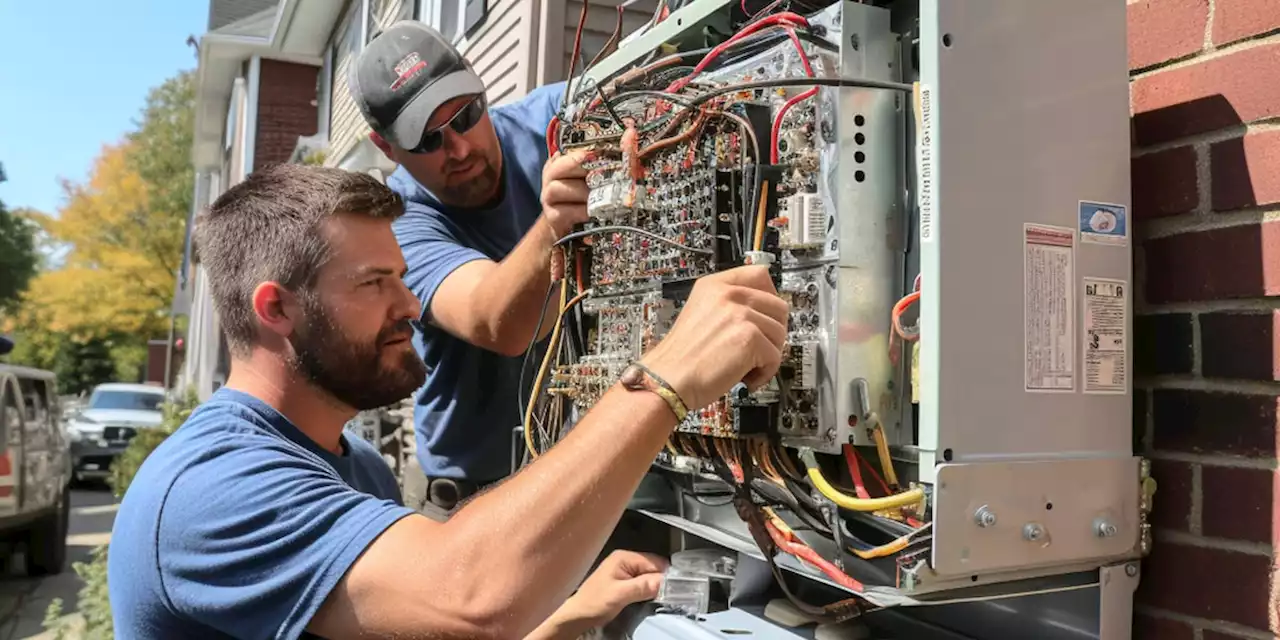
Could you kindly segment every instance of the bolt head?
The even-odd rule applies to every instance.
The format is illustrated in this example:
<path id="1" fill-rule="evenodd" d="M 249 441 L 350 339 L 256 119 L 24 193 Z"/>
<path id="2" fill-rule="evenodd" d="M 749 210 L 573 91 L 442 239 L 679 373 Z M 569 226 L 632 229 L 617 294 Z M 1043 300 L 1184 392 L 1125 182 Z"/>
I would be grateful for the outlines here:
<path id="1" fill-rule="evenodd" d="M 1032 523 L 1026 525 L 1023 530 L 1023 535 L 1026 540 L 1034 542 L 1042 538 L 1044 534 L 1043 527 L 1038 524 Z"/>
<path id="2" fill-rule="evenodd" d="M 1135 564 L 1128 564 L 1125 568 L 1125 572 L 1127 576 L 1132 577 L 1136 577 L 1138 574 L 1138 566 Z"/>
<path id="3" fill-rule="evenodd" d="M 984 505 L 975 512 L 974 517 L 976 524 L 981 527 L 985 528 L 993 526 L 997 523 L 997 519 L 996 515 L 988 506 Z"/>

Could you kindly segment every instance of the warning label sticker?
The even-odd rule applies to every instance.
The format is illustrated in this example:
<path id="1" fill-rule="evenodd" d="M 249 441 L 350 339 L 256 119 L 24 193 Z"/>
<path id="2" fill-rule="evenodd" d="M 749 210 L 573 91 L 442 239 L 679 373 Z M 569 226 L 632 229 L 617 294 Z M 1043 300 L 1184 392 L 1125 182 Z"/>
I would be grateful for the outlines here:
<path id="1" fill-rule="evenodd" d="M 933 155 L 933 120 L 931 90 L 927 85 L 921 85 L 917 115 L 917 126 L 919 133 L 917 144 L 918 206 L 919 210 L 919 237 L 922 242 L 932 242 L 934 237 L 935 193 L 935 183 Z"/>
<path id="2" fill-rule="evenodd" d="M 1084 285 L 1083 311 L 1084 369 L 1083 391 L 1087 393 L 1108 394 L 1124 394 L 1127 389 L 1127 302 L 1128 287 L 1126 281 L 1087 277 L 1083 279 Z"/>
<path id="3" fill-rule="evenodd" d="M 1029 392 L 1052 391 L 1075 391 L 1074 303 L 1074 265 L 1075 233 L 1069 228 L 1030 224 L 1024 224 L 1024 262 L 1025 390 Z"/>

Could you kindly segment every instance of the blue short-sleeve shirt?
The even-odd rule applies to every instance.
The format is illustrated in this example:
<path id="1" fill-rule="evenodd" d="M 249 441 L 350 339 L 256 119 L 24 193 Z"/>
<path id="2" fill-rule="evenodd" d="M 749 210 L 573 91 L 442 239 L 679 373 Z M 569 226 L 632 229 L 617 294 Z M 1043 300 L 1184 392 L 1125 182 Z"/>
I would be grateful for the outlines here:
<path id="1" fill-rule="evenodd" d="M 197 409 L 185 424 L 149 455 L 135 477 L 117 514 L 108 556 L 108 581 L 116 638 L 164 638 L 205 639 L 239 638 L 288 639 L 309 637 L 305 627 L 353 563 L 384 530 L 413 511 L 402 506 L 396 478 L 373 446 L 343 434 L 344 455 L 324 450 L 272 407 L 248 394 L 223 388 Z"/>
<path id="2" fill-rule="evenodd" d="M 561 105 L 564 83 L 539 88 L 518 102 L 489 110 L 503 152 L 503 193 L 500 201 L 488 209 L 461 210 L 445 207 L 401 167 L 388 180 L 388 185 L 406 200 L 406 212 L 393 226 L 409 270 L 405 281 L 421 302 L 428 321 L 431 301 L 440 284 L 459 266 L 475 260 L 501 261 L 517 245 L 541 213 L 540 197 L 542 169 L 548 158 L 545 131 Z M 481 483 L 502 479 L 510 472 L 512 431 L 521 421 L 517 395 L 523 358 L 504 356 L 471 344 L 425 322 L 414 338 L 414 345 L 431 370 L 424 385 L 415 396 L 415 427 L 418 459 L 427 476 L 452 478 Z M 527 375 L 525 385 L 530 387 L 532 376 Z"/>

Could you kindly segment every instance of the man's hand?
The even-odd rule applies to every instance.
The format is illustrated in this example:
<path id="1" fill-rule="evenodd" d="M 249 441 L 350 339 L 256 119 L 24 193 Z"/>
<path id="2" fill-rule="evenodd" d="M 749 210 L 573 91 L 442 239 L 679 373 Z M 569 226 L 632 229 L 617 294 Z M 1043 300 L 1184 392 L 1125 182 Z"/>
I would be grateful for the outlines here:
<path id="1" fill-rule="evenodd" d="M 668 565 L 666 560 L 652 555 L 620 550 L 612 552 L 583 583 L 575 594 L 570 598 L 543 624 L 525 640 L 555 640 L 576 638 L 591 629 L 605 625 L 618 615 L 626 605 L 651 600 L 657 596 L 662 580 L 663 572 Z"/>
<path id="2" fill-rule="evenodd" d="M 753 389 L 766 383 L 776 372 L 781 362 L 781 350 L 787 336 L 788 306 L 778 295 L 766 268 L 761 266 L 746 266 L 699 278 L 673 327 L 659 344 L 641 359 L 644 364 L 671 384 L 691 411 L 705 407 L 741 381 Z"/>
<path id="3" fill-rule="evenodd" d="M 587 171 L 582 165 L 585 156 L 581 151 L 553 155 L 544 167 L 541 198 L 544 218 L 559 240 L 572 231 L 574 225 L 586 222 L 588 190 L 586 179 Z"/>

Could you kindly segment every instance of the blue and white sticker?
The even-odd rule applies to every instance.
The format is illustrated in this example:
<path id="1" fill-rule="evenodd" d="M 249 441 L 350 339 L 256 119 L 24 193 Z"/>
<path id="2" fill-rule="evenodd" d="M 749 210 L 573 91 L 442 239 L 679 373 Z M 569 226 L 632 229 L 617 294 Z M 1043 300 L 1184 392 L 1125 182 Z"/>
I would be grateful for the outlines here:
<path id="1" fill-rule="evenodd" d="M 1079 201 L 1079 231 L 1082 242 L 1123 246 L 1128 244 L 1127 210 L 1124 205 L 1084 201 Z"/>

